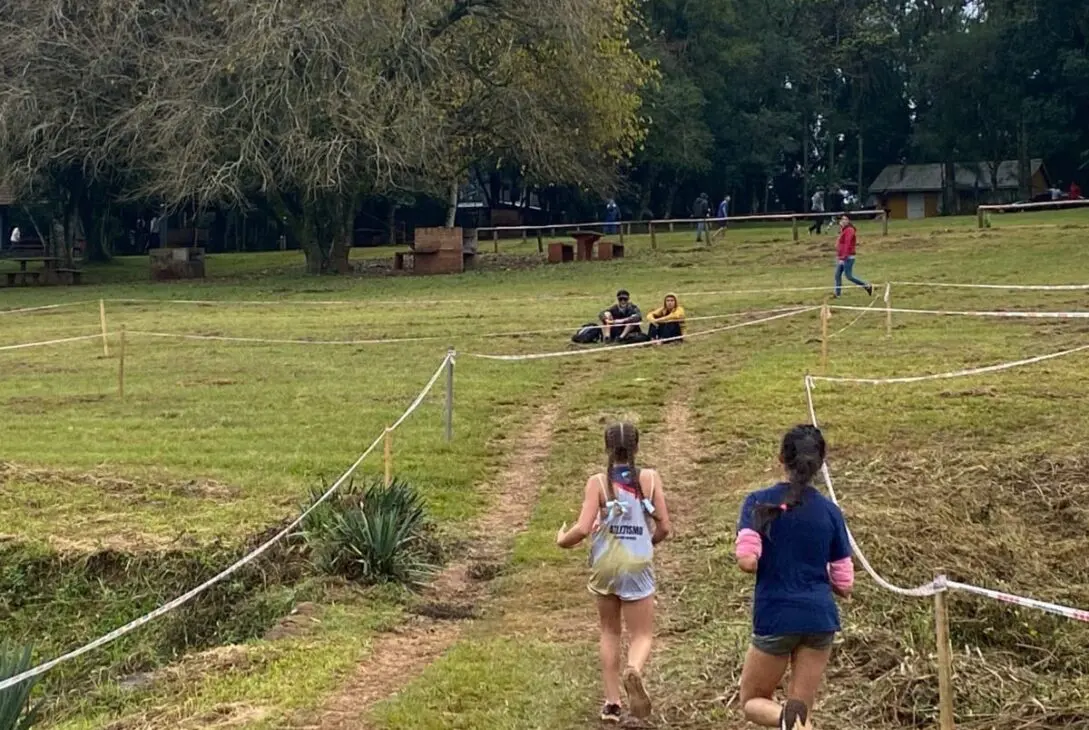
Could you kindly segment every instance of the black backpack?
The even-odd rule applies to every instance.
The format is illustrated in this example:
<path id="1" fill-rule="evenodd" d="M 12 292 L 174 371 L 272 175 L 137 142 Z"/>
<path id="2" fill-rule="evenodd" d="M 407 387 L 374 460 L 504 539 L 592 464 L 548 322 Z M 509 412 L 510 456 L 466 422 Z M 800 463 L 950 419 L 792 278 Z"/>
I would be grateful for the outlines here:
<path id="1" fill-rule="evenodd" d="M 589 344 L 599 342 L 602 338 L 602 330 L 601 325 L 594 323 L 589 323 L 582 326 L 572 337 L 572 342 L 576 344 Z"/>

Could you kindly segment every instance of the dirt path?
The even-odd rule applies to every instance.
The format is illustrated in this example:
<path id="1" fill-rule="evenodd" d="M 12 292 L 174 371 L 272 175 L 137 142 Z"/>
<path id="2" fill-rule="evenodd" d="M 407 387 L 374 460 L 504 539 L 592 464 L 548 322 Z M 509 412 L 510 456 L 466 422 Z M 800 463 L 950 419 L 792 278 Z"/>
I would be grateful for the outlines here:
<path id="1" fill-rule="evenodd" d="M 511 459 L 496 479 L 483 490 L 491 507 L 471 527 L 465 555 L 449 565 L 424 592 L 412 618 L 395 629 L 376 637 L 372 649 L 346 684 L 327 700 L 322 708 L 294 727 L 309 730 L 361 730 L 366 727 L 366 715 L 376 703 L 393 695 L 416 678 L 458 640 L 467 626 L 465 619 L 476 618 L 480 603 L 488 597 L 489 582 L 503 565 L 514 539 L 527 525 L 536 501 L 535 494 L 542 480 L 542 471 L 551 447 L 554 428 L 560 411 L 559 404 L 551 403 L 542 407 L 537 413 L 530 428 L 511 444 Z"/>

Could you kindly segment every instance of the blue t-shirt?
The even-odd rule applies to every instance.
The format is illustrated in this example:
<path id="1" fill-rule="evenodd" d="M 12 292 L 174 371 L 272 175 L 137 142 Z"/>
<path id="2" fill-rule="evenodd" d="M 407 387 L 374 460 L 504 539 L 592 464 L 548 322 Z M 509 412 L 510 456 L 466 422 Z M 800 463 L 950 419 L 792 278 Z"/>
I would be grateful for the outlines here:
<path id="1" fill-rule="evenodd" d="M 810 485 L 804 490 L 800 504 L 781 514 L 773 520 L 762 537 L 762 554 L 758 562 L 757 577 L 753 603 L 753 632 L 760 636 L 790 634 L 825 633 L 840 631 L 839 615 L 828 573 L 828 563 L 852 556 L 845 521 L 839 507 Z M 750 494 L 742 505 L 738 529 L 754 529 L 754 507 L 762 503 L 779 505 L 783 500 L 789 485 L 782 483 Z"/>

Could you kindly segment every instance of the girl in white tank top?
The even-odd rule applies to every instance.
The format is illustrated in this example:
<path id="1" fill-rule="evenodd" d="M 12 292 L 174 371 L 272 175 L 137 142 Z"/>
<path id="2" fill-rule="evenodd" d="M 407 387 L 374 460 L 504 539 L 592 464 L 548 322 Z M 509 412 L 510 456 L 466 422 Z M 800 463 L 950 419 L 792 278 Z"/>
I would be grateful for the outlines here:
<path id="1" fill-rule="evenodd" d="M 586 484 L 581 512 L 577 523 L 569 531 L 564 524 L 557 536 L 557 544 L 563 548 L 573 548 L 592 534 L 590 592 L 596 596 L 601 625 L 601 655 L 605 700 L 601 715 L 602 722 L 619 723 L 621 719 L 620 685 L 622 678 L 632 715 L 643 719 L 651 713 L 651 703 L 643 682 L 642 673 L 653 643 L 654 594 L 656 589 L 653 561 L 654 546 L 669 537 L 671 526 L 661 478 L 654 469 L 639 469 L 635 464 L 639 440 L 639 431 L 631 423 L 617 423 L 605 430 L 605 443 L 608 460 L 607 470 L 590 478 Z M 624 623 L 630 635 L 628 665 L 621 677 L 620 660 Z"/>

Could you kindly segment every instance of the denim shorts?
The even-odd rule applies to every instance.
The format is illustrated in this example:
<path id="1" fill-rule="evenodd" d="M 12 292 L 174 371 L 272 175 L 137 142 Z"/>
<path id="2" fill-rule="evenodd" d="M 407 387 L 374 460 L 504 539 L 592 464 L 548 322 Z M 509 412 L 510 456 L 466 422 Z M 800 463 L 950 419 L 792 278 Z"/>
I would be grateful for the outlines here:
<path id="1" fill-rule="evenodd" d="M 835 635 L 834 631 L 829 633 L 789 634 L 769 635 L 752 635 L 752 645 L 763 653 L 778 657 L 791 655 L 795 649 L 802 647 L 820 651 L 825 650 L 832 646 Z"/>

